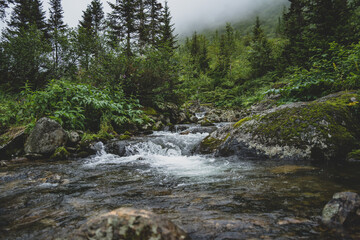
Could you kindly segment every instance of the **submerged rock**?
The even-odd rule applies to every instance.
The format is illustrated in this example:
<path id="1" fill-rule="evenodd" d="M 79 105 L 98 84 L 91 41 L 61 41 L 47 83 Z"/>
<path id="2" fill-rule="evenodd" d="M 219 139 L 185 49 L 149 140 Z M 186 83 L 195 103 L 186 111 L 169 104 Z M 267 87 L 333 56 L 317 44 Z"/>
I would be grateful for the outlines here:
<path id="1" fill-rule="evenodd" d="M 304 103 L 304 102 L 288 104 L 259 113 L 242 119 L 232 127 L 227 129 L 220 129 L 214 132 L 200 144 L 200 151 L 207 151 L 211 150 L 217 154 L 222 156 L 233 155 L 240 155 L 259 156 L 281 158 L 323 160 L 343 160 L 352 149 L 356 148 L 360 138 L 360 124 L 358 112 L 359 108 L 358 104 L 354 104 L 353 99 L 357 99 L 355 103 L 360 99 L 357 94 L 343 92 L 338 94 L 329 96 L 316 101 Z"/>
<path id="2" fill-rule="evenodd" d="M 127 152 L 126 147 L 130 145 L 136 144 L 137 143 L 141 141 L 139 140 L 124 140 L 120 141 L 112 141 L 105 145 L 105 151 L 108 153 L 117 155 L 121 157 L 126 156 L 127 154 Z"/>
<path id="3" fill-rule="evenodd" d="M 74 233 L 71 239 L 89 239 L 98 240 L 103 239 L 112 240 L 122 239 L 127 240 L 143 240 L 147 239 L 176 240 L 185 240 L 189 238 L 185 232 L 170 221 L 151 212 L 144 210 L 139 210 L 127 208 L 121 208 L 99 216 L 89 220 Z"/>
<path id="4" fill-rule="evenodd" d="M 360 197 L 358 194 L 351 192 L 343 192 L 334 194 L 333 199 L 328 203 L 327 203 L 322 212 L 322 221 L 325 225 L 330 226 L 347 226 L 351 227 L 360 224 Z"/>
<path id="5" fill-rule="evenodd" d="M 65 146 L 68 139 L 68 135 L 61 126 L 60 124 L 53 120 L 46 118 L 41 118 L 36 124 L 25 144 L 25 152 L 28 157 L 36 156 L 37 157 L 48 157 L 52 155 L 59 147 Z"/>

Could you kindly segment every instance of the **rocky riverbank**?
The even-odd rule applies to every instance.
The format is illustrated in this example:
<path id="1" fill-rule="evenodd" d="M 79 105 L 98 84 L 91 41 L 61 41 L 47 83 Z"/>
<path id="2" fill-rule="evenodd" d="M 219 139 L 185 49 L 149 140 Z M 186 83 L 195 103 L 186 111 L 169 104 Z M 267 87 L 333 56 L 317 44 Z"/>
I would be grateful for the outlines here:
<path id="1" fill-rule="evenodd" d="M 356 158 L 356 151 L 359 147 L 360 133 L 360 109 L 359 104 L 360 98 L 358 94 L 353 92 L 342 92 L 324 97 L 312 102 L 301 102 L 288 104 L 261 111 L 255 111 L 240 120 L 236 124 L 219 129 L 203 140 L 198 150 L 202 153 L 214 153 L 219 156 L 242 155 L 267 158 L 296 159 L 305 160 L 335 161 L 339 161 L 347 159 Z"/>

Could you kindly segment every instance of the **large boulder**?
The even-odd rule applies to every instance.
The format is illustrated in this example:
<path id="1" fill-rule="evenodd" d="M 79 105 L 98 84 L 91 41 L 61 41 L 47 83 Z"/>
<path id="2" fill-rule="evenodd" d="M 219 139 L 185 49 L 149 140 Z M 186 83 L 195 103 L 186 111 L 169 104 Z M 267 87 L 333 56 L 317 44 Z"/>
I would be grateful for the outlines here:
<path id="1" fill-rule="evenodd" d="M 332 200 L 327 203 L 323 210 L 322 215 L 322 222 L 326 225 L 331 227 L 334 226 L 359 226 L 360 222 L 360 197 L 358 194 L 351 192 L 340 192 L 342 193 L 337 193 L 333 196 Z"/>
<path id="2" fill-rule="evenodd" d="M 36 124 L 25 144 L 25 152 L 27 156 L 32 157 L 48 157 L 52 155 L 59 147 L 65 146 L 68 138 L 68 135 L 61 126 L 60 124 L 53 120 L 48 118 L 41 118 Z"/>
<path id="3" fill-rule="evenodd" d="M 87 239 L 98 240 L 102 239 L 113 240 L 121 239 L 126 240 L 145 240 L 149 239 L 174 240 L 185 240 L 189 238 L 185 232 L 170 221 L 151 212 L 144 210 L 137 210 L 129 208 L 121 208 L 99 216 L 89 220 L 76 231 L 70 239 L 76 239 L 83 240 Z"/>
<path id="4" fill-rule="evenodd" d="M 214 132 L 201 143 L 199 150 L 202 152 L 214 152 L 218 155 L 244 155 L 280 158 L 322 160 L 344 160 L 349 152 L 358 146 L 360 138 L 360 124 L 359 117 L 360 109 L 359 104 L 360 98 L 358 94 L 352 93 L 342 92 L 337 94 L 331 95 L 312 102 L 303 102 L 284 105 L 245 117 L 231 127 L 224 129 L 220 129 Z"/>

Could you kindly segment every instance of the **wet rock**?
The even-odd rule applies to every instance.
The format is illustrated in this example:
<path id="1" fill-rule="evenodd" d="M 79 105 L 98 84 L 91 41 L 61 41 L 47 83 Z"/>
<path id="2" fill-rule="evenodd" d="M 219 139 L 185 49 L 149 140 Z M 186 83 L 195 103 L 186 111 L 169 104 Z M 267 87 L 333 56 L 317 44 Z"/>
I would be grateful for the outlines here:
<path id="1" fill-rule="evenodd" d="M 5 134 L 1 135 L 0 140 L 0 153 L 1 159 L 4 159 L 9 160 L 13 157 L 19 156 L 23 154 L 25 139 L 26 141 L 25 127 L 17 127 L 9 129 Z"/>
<path id="2" fill-rule="evenodd" d="M 0 167 L 7 167 L 8 166 L 6 162 L 4 161 L 0 161 Z"/>
<path id="3" fill-rule="evenodd" d="M 210 112 L 205 115 L 206 119 L 211 122 L 221 122 L 221 117 L 219 116 L 223 113 L 219 110 L 211 110 Z"/>
<path id="4" fill-rule="evenodd" d="M 214 123 L 209 120 L 210 119 L 205 118 L 201 120 L 200 123 L 201 126 L 214 126 Z"/>
<path id="5" fill-rule="evenodd" d="M 357 142 L 360 141 L 360 123 L 356 116 L 356 111 L 350 103 L 353 97 L 360 98 L 357 94 L 345 92 L 311 102 L 292 103 L 274 108 L 243 118 L 225 132 L 221 129 L 214 132 L 202 144 L 220 156 L 252 154 L 272 158 L 326 161 L 334 161 L 345 160 L 349 152 L 353 149 L 357 147 Z"/>
<path id="6" fill-rule="evenodd" d="M 180 112 L 177 120 L 178 123 L 184 123 L 188 121 L 187 117 L 185 112 Z"/>
<path id="7" fill-rule="evenodd" d="M 153 213 L 145 210 L 137 210 L 129 208 L 121 208 L 108 213 L 104 214 L 89 220 L 74 233 L 71 239 L 109 239 L 107 240 L 116 239 L 124 239 L 138 240 L 151 239 L 174 240 L 183 240 L 190 239 L 184 231 L 168 220 Z"/>
<path id="8" fill-rule="evenodd" d="M 25 144 L 25 152 L 27 156 L 32 157 L 46 157 L 50 156 L 60 147 L 65 146 L 68 139 L 68 135 L 63 129 L 60 124 L 53 120 L 46 118 L 41 118 L 36 124 Z"/>
<path id="9" fill-rule="evenodd" d="M 214 126 L 208 126 L 206 127 L 197 127 L 191 128 L 187 131 L 190 133 L 194 134 L 201 133 L 201 134 L 206 133 L 211 133 L 213 132 L 218 128 Z"/>
<path id="10" fill-rule="evenodd" d="M 76 131 L 70 131 L 68 134 L 68 141 L 69 139 L 68 143 L 69 145 L 74 146 L 80 142 L 81 138 L 80 134 Z"/>
<path id="11" fill-rule="evenodd" d="M 108 153 L 117 155 L 121 157 L 126 156 L 127 156 L 126 146 L 127 148 L 127 146 L 135 144 L 139 142 L 139 140 L 125 140 L 123 141 L 117 141 L 109 142 L 109 143 L 105 145 L 105 151 Z"/>
<path id="12" fill-rule="evenodd" d="M 338 226 L 342 225 L 351 227 L 360 224 L 360 197 L 358 194 L 351 192 L 343 192 L 334 194 L 333 199 L 327 203 L 322 212 L 322 221 L 325 225 L 330 226 Z"/>
<path id="13" fill-rule="evenodd" d="M 196 123 L 198 122 L 198 118 L 195 116 L 191 116 L 189 120 L 191 121 L 189 122 Z"/>

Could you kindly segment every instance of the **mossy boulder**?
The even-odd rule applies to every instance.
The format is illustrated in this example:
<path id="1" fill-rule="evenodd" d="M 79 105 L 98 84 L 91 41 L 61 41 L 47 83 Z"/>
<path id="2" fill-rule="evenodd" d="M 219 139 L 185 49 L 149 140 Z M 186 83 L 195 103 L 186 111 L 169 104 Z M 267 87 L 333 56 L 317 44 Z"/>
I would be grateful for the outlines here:
<path id="1" fill-rule="evenodd" d="M 185 232 L 170 221 L 151 212 L 144 210 L 140 210 L 128 208 L 121 208 L 111 212 L 92 218 L 79 228 L 69 239 L 90 239 L 97 240 L 104 239 L 113 240 L 117 239 L 132 240 L 156 239 L 163 240 L 183 240 L 190 239 Z"/>
<path id="2" fill-rule="evenodd" d="M 341 160 L 346 159 L 347 154 L 359 146 L 360 134 L 360 108 L 358 103 L 360 98 L 356 93 L 341 92 L 341 93 L 331 95 L 312 102 L 306 102 L 288 104 L 250 116 L 242 119 L 227 131 L 231 135 L 227 138 L 225 133 L 219 135 L 217 132 L 211 134 L 208 139 L 213 139 L 211 145 L 206 148 L 213 148 L 218 155 L 222 155 L 241 154 L 245 151 L 260 156 L 282 158 L 291 158 L 319 160 Z"/>

